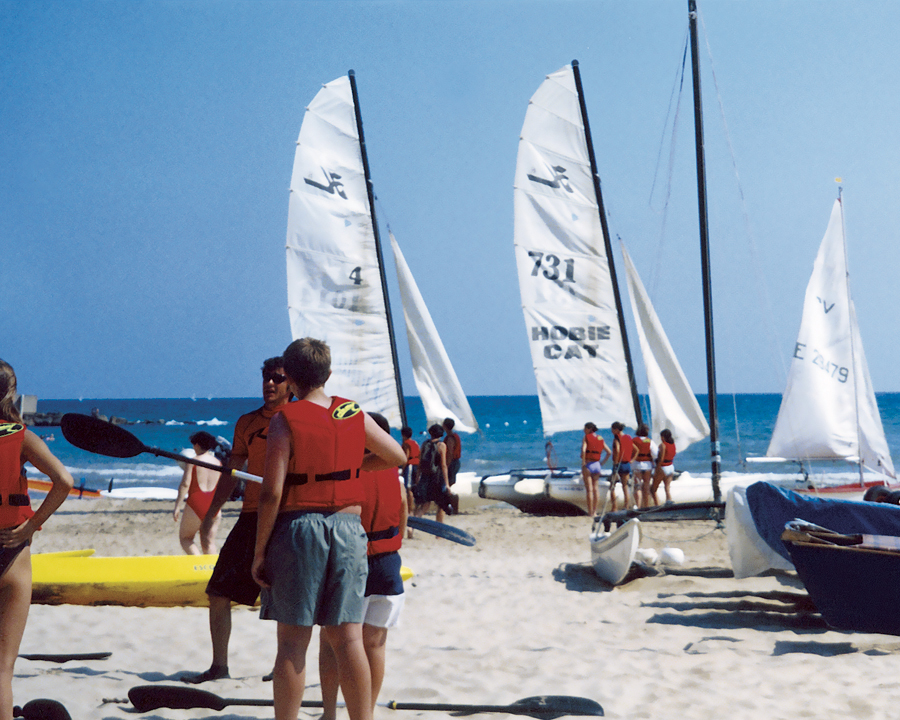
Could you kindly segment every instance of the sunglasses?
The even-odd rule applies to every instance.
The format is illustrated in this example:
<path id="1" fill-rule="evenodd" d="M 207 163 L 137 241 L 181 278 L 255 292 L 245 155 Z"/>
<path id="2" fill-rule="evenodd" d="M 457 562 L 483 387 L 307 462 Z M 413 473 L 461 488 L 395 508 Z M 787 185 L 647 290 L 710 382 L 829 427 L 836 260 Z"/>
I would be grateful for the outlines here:
<path id="1" fill-rule="evenodd" d="M 284 383 L 287 379 L 286 375 L 278 373 L 263 373 L 263 379 L 264 383 L 271 380 L 276 384 Z"/>

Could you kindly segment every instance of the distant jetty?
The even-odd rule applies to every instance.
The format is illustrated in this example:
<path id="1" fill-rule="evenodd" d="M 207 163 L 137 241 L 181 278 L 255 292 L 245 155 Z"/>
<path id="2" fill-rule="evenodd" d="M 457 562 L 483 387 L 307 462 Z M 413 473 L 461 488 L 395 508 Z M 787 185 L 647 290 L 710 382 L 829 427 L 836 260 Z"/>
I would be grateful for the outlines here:
<path id="1" fill-rule="evenodd" d="M 38 427 L 58 427 L 64 413 L 58 412 L 53 412 L 41 413 L 35 412 L 27 413 L 22 414 L 26 425 Z M 162 419 L 148 420 L 130 420 L 116 416 L 108 417 L 100 412 L 96 407 L 91 412 L 92 416 L 108 422 L 115 425 L 132 425 L 141 424 L 164 425 L 166 421 Z M 193 424 L 188 421 L 183 424 Z"/>

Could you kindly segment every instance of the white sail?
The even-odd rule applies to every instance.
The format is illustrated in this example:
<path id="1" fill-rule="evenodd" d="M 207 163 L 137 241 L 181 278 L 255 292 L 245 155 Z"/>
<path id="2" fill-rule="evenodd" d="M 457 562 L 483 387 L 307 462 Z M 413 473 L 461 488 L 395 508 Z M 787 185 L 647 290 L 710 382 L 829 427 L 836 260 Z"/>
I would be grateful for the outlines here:
<path id="1" fill-rule="evenodd" d="M 446 418 L 453 418 L 456 431 L 471 433 L 477 431 L 478 425 L 428 310 L 393 233 L 389 233 L 391 241 L 403 307 L 415 382 L 421 398 L 428 424 L 440 423 Z"/>
<path id="2" fill-rule="evenodd" d="M 894 472 L 864 354 L 854 307 L 850 296 L 841 199 L 834 204 L 829 223 L 817 256 L 806 293 L 800 329 L 794 351 L 786 388 L 767 455 L 795 459 L 847 459 L 861 462 L 864 467 L 894 477 Z"/>
<path id="3" fill-rule="evenodd" d="M 567 66 L 547 77 L 530 101 L 521 134 L 514 187 L 515 247 L 521 297 L 536 379 L 545 435 L 582 428 L 587 420 L 603 426 L 617 420 L 634 427 L 636 421 L 624 351 L 592 177 L 584 126 L 572 66 Z"/>
<path id="4" fill-rule="evenodd" d="M 689 385 L 625 246 L 622 243 L 622 252 L 625 264 L 627 283 L 648 382 L 652 424 L 652 436 L 658 440 L 661 429 L 667 428 L 671 431 L 677 448 L 681 452 L 691 444 L 708 436 L 710 427 Z"/>
<path id="5" fill-rule="evenodd" d="M 316 337 L 329 343 L 332 356 L 332 375 L 327 386 L 328 392 L 358 401 L 365 409 L 383 413 L 394 428 L 401 425 L 399 401 L 384 298 L 350 80 L 343 77 L 328 83 L 320 90 L 306 110 L 297 144 L 291 184 L 287 234 L 287 270 L 288 302 L 292 337 Z"/>

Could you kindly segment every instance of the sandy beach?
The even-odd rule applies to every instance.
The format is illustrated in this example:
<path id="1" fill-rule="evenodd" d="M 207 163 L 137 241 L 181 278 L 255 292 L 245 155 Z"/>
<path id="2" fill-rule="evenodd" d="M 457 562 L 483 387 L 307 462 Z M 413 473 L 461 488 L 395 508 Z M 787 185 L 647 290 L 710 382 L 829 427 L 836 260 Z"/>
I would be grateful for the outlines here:
<path id="1" fill-rule="evenodd" d="M 725 532 L 706 522 L 648 524 L 642 547 L 682 549 L 687 559 L 682 566 L 634 571 L 626 583 L 614 589 L 597 580 L 589 563 L 589 518 L 531 517 L 507 506 L 471 504 L 450 522 L 478 538 L 471 549 L 420 532 L 403 546 L 403 560 L 416 574 L 406 585 L 407 599 L 401 627 L 390 631 L 386 679 L 380 700 L 504 705 L 533 695 L 572 695 L 596 700 L 609 718 L 894 718 L 900 693 L 900 637 L 833 632 L 804 602 L 805 592 L 793 572 L 735 581 L 730 570 Z M 34 605 L 21 647 L 21 653 L 61 653 L 112 652 L 110 659 L 59 664 L 18 659 L 14 686 L 17 705 L 41 696 L 62 700 L 75 720 L 134 717 L 132 705 L 104 702 L 124 698 L 133 685 L 176 682 L 183 673 L 205 670 L 211 660 L 206 608 L 137 608 Z M 98 555 L 178 554 L 179 548 L 170 502 L 100 500 L 69 500 L 35 538 L 35 553 L 93 547 Z M 271 684 L 261 681 L 274 659 L 275 623 L 259 621 L 256 610 L 234 609 L 230 667 L 232 678 L 202 685 L 223 698 L 271 699 Z M 147 718 L 271 718 L 271 708 L 232 706 L 222 710 L 157 710 L 142 715 Z M 377 709 L 376 718 L 446 717 L 446 713 Z M 310 650 L 307 699 L 320 698 L 315 652 Z M 229 503 L 223 522 L 222 539 L 237 517 L 238 505 Z"/>

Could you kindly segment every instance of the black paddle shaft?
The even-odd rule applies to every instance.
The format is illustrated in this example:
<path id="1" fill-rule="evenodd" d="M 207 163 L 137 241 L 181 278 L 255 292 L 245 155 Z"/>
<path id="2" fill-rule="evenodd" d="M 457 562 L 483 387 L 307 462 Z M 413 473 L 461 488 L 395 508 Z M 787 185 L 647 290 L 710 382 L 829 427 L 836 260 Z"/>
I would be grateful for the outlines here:
<path id="1" fill-rule="evenodd" d="M 519 700 L 510 705 L 473 705 L 430 703 L 406 703 L 391 701 L 384 705 L 389 708 L 399 710 L 423 710 L 453 712 L 469 714 L 492 712 L 521 715 L 547 720 L 551 720 L 568 715 L 591 716 L 604 716 L 603 708 L 591 699 L 568 696 L 536 696 Z M 144 712 L 160 708 L 183 709 L 193 709 L 200 708 L 220 711 L 231 705 L 252 706 L 273 706 L 273 700 L 237 699 L 222 698 L 205 690 L 180 686 L 148 685 L 132 687 L 127 695 L 137 711 Z M 303 701 L 302 707 L 322 708 L 322 701 Z"/>

